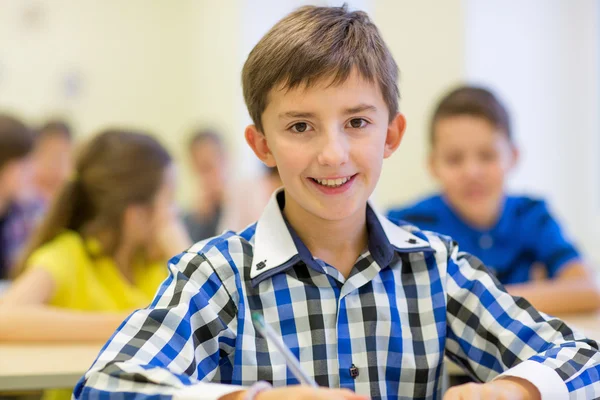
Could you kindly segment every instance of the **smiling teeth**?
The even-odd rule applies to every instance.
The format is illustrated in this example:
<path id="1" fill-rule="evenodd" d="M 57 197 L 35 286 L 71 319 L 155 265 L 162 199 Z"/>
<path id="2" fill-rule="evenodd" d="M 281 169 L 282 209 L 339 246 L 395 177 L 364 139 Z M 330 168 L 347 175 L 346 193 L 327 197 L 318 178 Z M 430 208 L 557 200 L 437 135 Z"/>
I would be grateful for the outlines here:
<path id="1" fill-rule="evenodd" d="M 351 178 L 349 177 L 344 177 L 346 178 L 330 179 L 314 179 L 315 181 L 324 186 L 335 188 L 335 187 L 339 187 L 346 183 Z"/>

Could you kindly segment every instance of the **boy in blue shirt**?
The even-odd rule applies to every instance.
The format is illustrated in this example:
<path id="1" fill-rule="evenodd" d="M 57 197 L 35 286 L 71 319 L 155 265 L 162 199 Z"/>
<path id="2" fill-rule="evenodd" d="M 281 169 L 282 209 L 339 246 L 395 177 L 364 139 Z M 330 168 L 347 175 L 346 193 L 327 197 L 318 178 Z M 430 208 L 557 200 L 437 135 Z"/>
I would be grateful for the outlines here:
<path id="1" fill-rule="evenodd" d="M 348 12 L 345 7 L 303 7 L 276 24 L 251 51 L 242 73 L 245 100 L 254 124 L 246 128 L 245 139 L 266 166 L 277 167 L 285 188 L 275 193 L 258 222 L 238 234 L 232 232 L 198 243 L 169 262 L 170 275 L 149 307 L 132 314 L 116 332 L 74 391 L 75 398 L 169 398 L 286 400 L 309 399 L 439 399 L 445 353 L 482 383 L 452 388 L 444 397 L 449 400 L 492 396 L 508 399 L 579 398 L 600 396 L 600 355 L 598 345 L 557 320 L 539 313 L 525 301 L 508 295 L 477 259 L 459 250 L 450 239 L 412 227 L 400 228 L 376 212 L 367 202 L 377 183 L 384 158 L 391 156 L 401 142 L 406 121 L 398 111 L 397 66 L 377 30 L 364 12 Z M 259 312 L 297 358 L 301 366 L 322 388 L 299 386 L 280 352 L 256 332 L 250 313 Z"/>
<path id="2" fill-rule="evenodd" d="M 512 140 L 508 111 L 494 94 L 483 88 L 464 86 L 451 91 L 438 104 L 433 115 L 430 130 L 430 170 L 441 185 L 442 194 L 434 195 L 408 207 L 390 210 L 387 217 L 394 222 L 406 221 L 424 230 L 429 230 L 448 235 L 458 242 L 462 250 L 478 256 L 512 295 L 524 297 L 539 310 L 553 314 L 595 310 L 600 304 L 600 297 L 592 274 L 583 264 L 579 253 L 562 232 L 560 226 L 550 213 L 544 201 L 525 197 L 507 195 L 504 190 L 505 178 L 517 161 L 518 152 Z M 536 275 L 546 276 L 550 280 L 532 282 Z"/>

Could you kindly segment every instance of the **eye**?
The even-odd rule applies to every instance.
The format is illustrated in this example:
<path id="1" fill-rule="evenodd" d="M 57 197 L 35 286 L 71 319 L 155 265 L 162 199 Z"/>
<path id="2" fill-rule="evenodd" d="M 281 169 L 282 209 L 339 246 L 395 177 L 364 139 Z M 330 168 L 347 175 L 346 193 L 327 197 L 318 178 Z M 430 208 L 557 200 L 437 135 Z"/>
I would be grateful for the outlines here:
<path id="1" fill-rule="evenodd" d="M 480 154 L 480 159 L 483 161 L 487 162 L 491 162 L 495 161 L 498 157 L 497 158 L 497 153 L 493 151 L 486 151 L 481 153 Z"/>
<path id="2" fill-rule="evenodd" d="M 450 155 L 446 155 L 445 160 L 446 163 L 450 165 L 457 165 L 461 163 L 463 159 L 463 156 L 460 154 L 448 154 Z"/>
<path id="3" fill-rule="evenodd" d="M 349 125 L 351 128 L 358 129 L 366 127 L 368 123 L 369 122 L 362 118 L 354 118 L 349 121 Z"/>
<path id="4" fill-rule="evenodd" d="M 295 133 L 303 133 L 311 130 L 311 128 L 309 124 L 305 122 L 300 122 L 296 123 L 290 127 L 291 131 Z"/>

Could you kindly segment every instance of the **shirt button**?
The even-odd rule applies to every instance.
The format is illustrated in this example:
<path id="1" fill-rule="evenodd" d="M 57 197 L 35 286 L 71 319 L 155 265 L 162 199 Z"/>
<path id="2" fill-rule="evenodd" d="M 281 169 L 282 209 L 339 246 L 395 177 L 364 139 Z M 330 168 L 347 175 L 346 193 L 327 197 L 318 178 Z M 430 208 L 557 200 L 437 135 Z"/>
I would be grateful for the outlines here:
<path id="1" fill-rule="evenodd" d="M 359 371 L 357 367 L 353 364 L 352 364 L 349 370 L 350 374 L 350 376 L 354 379 L 359 376 Z"/>
<path id="2" fill-rule="evenodd" d="M 492 237 L 488 234 L 483 234 L 479 239 L 479 247 L 484 250 L 489 249 L 493 246 L 494 241 Z"/>

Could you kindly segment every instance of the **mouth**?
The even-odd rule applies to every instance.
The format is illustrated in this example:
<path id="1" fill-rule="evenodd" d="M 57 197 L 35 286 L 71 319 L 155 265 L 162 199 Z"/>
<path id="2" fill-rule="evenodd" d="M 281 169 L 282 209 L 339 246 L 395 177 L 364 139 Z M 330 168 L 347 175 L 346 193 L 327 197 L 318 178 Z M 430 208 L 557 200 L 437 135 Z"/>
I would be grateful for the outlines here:
<path id="1" fill-rule="evenodd" d="M 343 186 L 345 184 L 355 176 L 353 175 L 354 176 L 349 176 L 337 178 L 325 178 L 321 179 L 317 178 L 309 178 L 318 184 L 326 187 L 335 188 Z"/>
<path id="2" fill-rule="evenodd" d="M 351 185 L 355 178 L 359 174 L 354 174 L 354 175 L 334 177 L 320 178 L 308 178 L 317 188 L 324 192 L 333 194 L 338 192 L 343 191 Z"/>
<path id="3" fill-rule="evenodd" d="M 464 193 L 465 197 L 470 198 L 478 198 L 485 197 L 488 195 L 488 191 L 483 188 L 477 187 L 475 188 L 468 188 Z"/>

